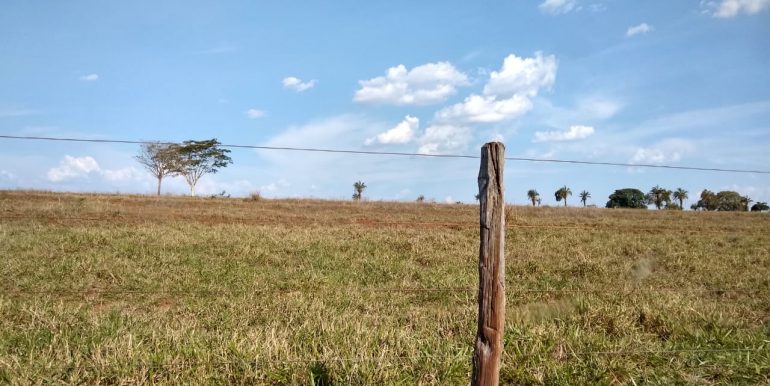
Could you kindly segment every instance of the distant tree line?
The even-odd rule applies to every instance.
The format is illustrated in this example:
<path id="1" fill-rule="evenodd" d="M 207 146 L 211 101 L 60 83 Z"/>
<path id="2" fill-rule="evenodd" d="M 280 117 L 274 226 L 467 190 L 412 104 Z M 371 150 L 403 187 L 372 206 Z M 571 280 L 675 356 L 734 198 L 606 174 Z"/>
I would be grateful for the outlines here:
<path id="1" fill-rule="evenodd" d="M 572 195 L 572 190 L 565 185 L 554 192 L 554 196 L 557 202 L 564 201 L 564 205 L 567 206 L 567 197 Z M 532 206 L 540 206 L 542 202 L 540 195 L 537 190 L 533 189 L 529 189 L 527 193 L 527 199 L 531 202 Z M 587 205 L 587 201 L 592 195 L 587 191 L 583 190 L 583 191 L 579 193 L 580 201 L 584 207 Z"/>
<path id="2" fill-rule="evenodd" d="M 636 188 L 626 188 L 616 190 L 609 196 L 605 208 L 624 208 L 647 209 L 649 205 L 653 205 L 659 210 L 663 209 L 670 210 L 683 210 L 684 202 L 689 199 L 688 191 L 682 188 L 678 188 L 672 191 L 656 185 L 649 190 L 646 194 Z M 758 202 L 749 207 L 753 200 L 747 196 L 743 196 L 733 191 L 722 191 L 715 193 L 709 190 L 703 190 L 700 195 L 700 199 L 689 207 L 693 210 L 712 211 L 745 211 L 760 212 L 770 210 L 770 206 L 765 202 Z M 563 201 L 567 207 L 567 197 L 572 195 L 571 188 L 564 186 L 554 191 L 554 196 L 557 202 Z M 541 202 L 540 194 L 534 188 L 527 191 L 527 199 L 534 206 L 539 206 Z M 581 202 L 585 208 L 591 195 L 588 191 L 583 190 L 579 195 Z"/>
<path id="3" fill-rule="evenodd" d="M 148 142 L 141 145 L 140 152 L 135 158 L 141 164 L 157 179 L 157 194 L 160 195 L 162 181 L 164 177 L 182 176 L 189 186 L 191 196 L 195 196 L 195 188 L 199 180 L 206 174 L 215 173 L 220 169 L 232 164 L 232 160 L 229 156 L 230 150 L 222 148 L 221 143 L 214 138 L 200 141 L 190 140 L 179 143 Z M 605 206 L 609 208 L 631 208 L 646 209 L 648 205 L 654 205 L 657 209 L 682 210 L 684 206 L 684 201 L 689 198 L 687 190 L 680 188 L 672 191 L 656 185 L 646 194 L 635 188 L 616 189 L 610 196 Z M 770 206 L 765 202 L 756 202 L 753 206 L 749 206 L 754 200 L 733 191 L 722 191 L 715 193 L 707 189 L 701 192 L 699 200 L 690 206 L 691 210 L 714 211 L 744 211 L 761 212 L 770 210 Z M 555 191 L 554 196 L 557 202 L 565 201 L 563 206 L 567 207 L 567 198 L 572 195 L 571 189 L 565 185 Z M 352 198 L 357 201 L 362 200 L 364 191 L 367 187 L 365 183 L 359 180 L 353 184 L 354 191 Z M 534 188 L 527 191 L 527 199 L 535 206 L 541 204 L 541 196 Z M 585 208 L 591 195 L 588 191 L 584 190 L 579 193 L 580 200 Z M 421 195 L 416 199 L 422 203 L 426 198 Z M 476 200 L 480 199 L 479 195 L 475 195 Z"/>
<path id="4" fill-rule="evenodd" d="M 656 185 L 646 195 L 637 189 L 629 188 L 616 190 L 609 198 L 606 208 L 635 208 L 646 209 L 648 205 L 654 205 L 657 209 L 680 210 L 684 209 L 684 201 L 689 199 L 688 192 L 682 188 L 672 191 Z M 750 207 L 750 203 L 754 201 L 747 196 L 743 196 L 734 191 L 722 191 L 715 193 L 707 189 L 701 192 L 699 200 L 690 206 L 691 210 L 714 211 L 765 211 L 769 209 L 767 203 L 759 202 Z"/>
<path id="5" fill-rule="evenodd" d="M 767 203 L 763 202 L 756 202 L 753 206 L 749 207 L 753 200 L 747 196 L 742 196 L 738 193 L 733 191 L 722 191 L 715 193 L 706 189 L 701 192 L 699 201 L 691 206 L 693 210 L 716 211 L 765 211 L 769 209 Z"/>

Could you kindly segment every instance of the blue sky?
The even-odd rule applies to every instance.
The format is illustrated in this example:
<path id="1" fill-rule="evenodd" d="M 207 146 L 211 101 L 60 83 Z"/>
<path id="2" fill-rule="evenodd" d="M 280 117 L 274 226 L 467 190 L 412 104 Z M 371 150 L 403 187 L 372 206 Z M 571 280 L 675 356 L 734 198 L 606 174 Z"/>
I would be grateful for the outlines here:
<path id="1" fill-rule="evenodd" d="M 770 170 L 770 0 L 661 1 L 627 2 L 609 0 L 316 2 L 186 1 L 6 1 L 0 3 L 0 134 L 143 140 L 176 140 L 218 138 L 222 143 L 460 154 L 477 154 L 483 142 L 502 139 L 510 156 L 515 156 Z M 420 194 L 438 201 L 473 201 L 479 161 L 234 150 L 232 167 L 202 179 L 197 190 L 206 195 L 224 190 L 237 196 L 260 190 L 267 197 L 349 198 L 354 180 L 364 180 L 371 199 L 412 200 Z M 58 143 L 0 140 L 0 188 L 30 188 L 62 191 L 153 192 L 154 180 L 132 159 L 139 147 L 130 145 Z M 586 189 L 593 195 L 589 202 L 602 206 L 614 188 L 684 187 L 693 199 L 702 189 L 735 190 L 761 201 L 770 201 L 770 180 L 767 175 L 694 172 L 509 162 L 506 166 L 507 201 L 523 204 L 528 189 L 538 189 L 545 204 L 554 204 L 553 191 L 566 184 L 575 194 Z M 187 190 L 182 178 L 167 181 L 164 191 L 182 194 Z"/>

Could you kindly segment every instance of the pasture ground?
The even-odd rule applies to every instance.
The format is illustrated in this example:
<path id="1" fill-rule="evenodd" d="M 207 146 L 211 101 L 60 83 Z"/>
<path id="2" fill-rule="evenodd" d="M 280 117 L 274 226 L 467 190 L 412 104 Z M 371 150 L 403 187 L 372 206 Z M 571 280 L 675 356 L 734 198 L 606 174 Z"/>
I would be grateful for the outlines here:
<path id="1" fill-rule="evenodd" d="M 47 383 L 128 384 L 138 383 L 239 384 L 467 384 L 469 377 L 477 310 L 478 206 L 469 205 L 291 200 L 260 200 L 73 194 L 0 191 L 0 383 L 22 384 Z M 770 380 L 770 220 L 768 214 L 513 207 L 507 215 L 507 320 L 502 375 L 504 384 L 767 384 Z"/>

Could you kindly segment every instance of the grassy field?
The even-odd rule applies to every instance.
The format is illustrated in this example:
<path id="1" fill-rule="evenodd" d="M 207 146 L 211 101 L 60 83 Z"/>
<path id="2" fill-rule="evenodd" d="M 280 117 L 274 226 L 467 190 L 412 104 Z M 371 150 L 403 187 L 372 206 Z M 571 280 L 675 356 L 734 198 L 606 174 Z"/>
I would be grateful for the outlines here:
<path id="1" fill-rule="evenodd" d="M 477 309 L 478 207 L 470 205 L 282 200 L 206 199 L 0 191 L 0 384 L 52 383 L 125 384 L 141 383 L 344 384 L 467 384 L 469 377 Z M 504 384 L 768 384 L 770 377 L 770 218 L 765 214 L 514 207 L 507 214 L 507 320 L 501 377 Z"/>

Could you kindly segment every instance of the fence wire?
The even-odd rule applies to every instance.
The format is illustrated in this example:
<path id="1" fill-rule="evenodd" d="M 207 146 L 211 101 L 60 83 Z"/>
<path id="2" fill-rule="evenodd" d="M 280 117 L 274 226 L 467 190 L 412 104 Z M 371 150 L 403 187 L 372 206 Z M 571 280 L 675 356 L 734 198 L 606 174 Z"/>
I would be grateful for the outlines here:
<path id="1" fill-rule="evenodd" d="M 292 358 L 260 358 L 237 360 L 185 360 L 160 363 L 141 361 L 117 364 L 138 369 L 149 369 L 164 370 L 190 368 L 235 366 L 247 367 L 257 369 L 267 364 L 298 364 L 351 363 L 383 362 L 432 360 L 445 362 L 450 361 L 469 362 L 470 352 L 462 352 L 455 355 L 413 355 L 350 357 Z M 762 341 L 758 346 L 752 347 L 724 348 L 693 348 L 640 350 L 636 349 L 618 350 L 580 351 L 565 350 L 563 354 L 566 357 L 615 356 L 644 355 L 711 354 L 766 352 L 770 351 L 769 341 Z M 79 369 L 83 370 L 100 368 L 98 365 L 83 363 L 69 363 L 63 366 L 70 369 Z M 518 358 L 507 350 L 502 357 L 501 367 L 507 367 L 506 361 L 513 361 Z M 7 363 L 3 365 L 12 368 Z"/>
<path id="2" fill-rule="evenodd" d="M 728 168 L 718 168 L 653 164 L 638 164 L 615 162 L 554 159 L 550 158 L 504 157 L 509 161 L 569 164 L 639 168 L 649 168 L 679 170 L 737 173 L 770 174 L 770 170 L 759 170 Z M 238 144 L 223 144 L 219 146 L 227 148 L 250 149 L 280 151 L 334 153 L 365 155 L 443 158 L 479 159 L 479 156 L 455 154 L 436 154 L 401 152 L 369 151 L 361 150 L 330 149 L 303 147 L 284 147 Z M 146 141 L 103 139 L 71 138 L 35 136 L 0 135 L 2 139 L 49 141 L 99 143 L 124 144 L 136 144 L 140 145 L 149 143 L 170 144 L 177 144 L 177 142 L 161 141 Z"/>
<path id="3" fill-rule="evenodd" d="M 479 289 L 475 287 L 426 287 L 380 288 L 341 286 L 342 287 L 314 288 L 287 288 L 281 287 L 252 289 L 254 290 L 137 290 L 105 289 L 53 289 L 41 290 L 21 288 L 8 288 L 0 289 L 0 294 L 13 295 L 51 295 L 74 296 L 117 295 L 186 295 L 206 297 L 241 295 L 268 293 L 272 294 L 283 293 L 296 293 L 317 294 L 324 291 L 331 292 L 338 292 L 405 293 L 427 293 L 456 292 L 475 293 Z M 521 293 L 552 293 L 561 294 L 565 293 L 574 294 L 622 294 L 667 292 L 672 293 L 713 293 L 717 294 L 734 293 L 770 293 L 770 288 L 726 287 L 637 287 L 635 288 L 553 288 L 549 289 L 525 288 L 506 288 L 506 292 L 510 294 Z"/>
<path id="4" fill-rule="evenodd" d="M 335 225 L 359 225 L 369 227 L 388 227 L 474 229 L 479 225 L 467 222 L 417 221 L 346 220 L 342 221 L 318 221 L 306 219 L 297 219 L 265 220 L 256 218 L 240 217 L 224 217 L 186 216 L 174 218 L 165 217 L 159 218 L 145 217 L 129 217 L 119 215 L 106 217 L 65 216 L 55 216 L 0 215 L 0 220 L 19 220 L 57 222 L 61 223 L 82 221 L 87 222 L 107 221 L 114 223 L 121 221 L 134 221 L 144 223 L 184 221 L 195 221 L 212 222 L 216 224 L 305 226 L 310 225 L 324 226 Z M 672 233 L 670 229 L 662 227 L 628 227 L 606 226 L 598 224 L 506 224 L 506 229 L 546 229 L 591 231 L 600 232 L 641 233 Z M 756 235 L 763 232 L 752 229 L 724 228 L 720 229 L 677 229 L 676 234 L 688 234 L 731 235 L 736 233 Z"/>

